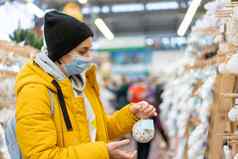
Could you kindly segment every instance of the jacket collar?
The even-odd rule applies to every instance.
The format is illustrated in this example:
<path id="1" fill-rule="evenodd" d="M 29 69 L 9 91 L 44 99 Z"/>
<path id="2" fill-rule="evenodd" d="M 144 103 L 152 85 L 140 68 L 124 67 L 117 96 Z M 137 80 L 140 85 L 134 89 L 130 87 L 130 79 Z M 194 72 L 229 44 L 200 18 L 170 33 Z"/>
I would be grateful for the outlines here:
<path id="1" fill-rule="evenodd" d="M 56 88 L 55 87 L 52 83 L 54 77 L 50 75 L 46 72 L 39 66 L 33 61 L 31 61 L 30 64 L 31 69 L 36 73 L 37 73 L 40 78 L 43 79 L 45 85 L 54 92 L 56 92 Z M 85 75 L 86 77 L 86 81 L 90 86 L 94 88 L 97 94 L 99 94 L 99 87 L 97 83 L 96 76 L 96 70 L 97 68 L 95 64 L 94 64 L 86 71 Z M 70 79 L 66 77 L 65 79 L 61 80 L 58 81 L 59 84 L 62 90 L 64 97 L 71 97 L 73 96 L 73 92 L 72 83 Z"/>

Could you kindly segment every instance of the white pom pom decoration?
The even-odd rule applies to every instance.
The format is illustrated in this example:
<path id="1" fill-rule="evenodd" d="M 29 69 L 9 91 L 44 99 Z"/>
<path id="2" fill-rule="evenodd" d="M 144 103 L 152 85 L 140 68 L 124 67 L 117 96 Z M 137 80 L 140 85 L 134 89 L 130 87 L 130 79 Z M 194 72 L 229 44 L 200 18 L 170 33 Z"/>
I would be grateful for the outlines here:
<path id="1" fill-rule="evenodd" d="M 228 112 L 228 116 L 229 120 L 233 122 L 238 121 L 238 106 L 236 105 L 237 106 L 232 107 L 230 111 Z"/>
<path id="2" fill-rule="evenodd" d="M 136 123 L 135 124 L 133 127 L 133 129 L 132 134 L 135 140 L 140 143 L 146 143 L 150 142 L 153 138 L 155 134 L 155 132 L 153 120 L 149 119 L 144 119 L 140 120 Z"/>

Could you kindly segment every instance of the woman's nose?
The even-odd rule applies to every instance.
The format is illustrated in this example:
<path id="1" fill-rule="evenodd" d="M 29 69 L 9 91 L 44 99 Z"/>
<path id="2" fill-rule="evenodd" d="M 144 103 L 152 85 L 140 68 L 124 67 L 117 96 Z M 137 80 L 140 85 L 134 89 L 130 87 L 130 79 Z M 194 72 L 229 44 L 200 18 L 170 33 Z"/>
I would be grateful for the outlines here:
<path id="1" fill-rule="evenodd" d="M 92 56 L 92 52 L 90 51 L 88 51 L 86 55 L 85 53 L 85 57 L 91 57 Z"/>

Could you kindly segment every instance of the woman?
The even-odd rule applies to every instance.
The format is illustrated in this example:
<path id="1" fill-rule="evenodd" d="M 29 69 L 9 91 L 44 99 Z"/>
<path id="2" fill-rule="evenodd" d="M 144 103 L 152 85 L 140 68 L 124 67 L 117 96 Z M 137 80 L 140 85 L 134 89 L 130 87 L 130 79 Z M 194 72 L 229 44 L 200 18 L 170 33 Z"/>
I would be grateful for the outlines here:
<path id="1" fill-rule="evenodd" d="M 35 59 L 26 64 L 17 76 L 16 85 L 17 106 L 16 111 L 16 131 L 17 141 L 19 145 L 24 159 L 122 159 L 131 159 L 135 157 L 135 152 L 126 152 L 120 149 L 121 146 L 128 144 L 129 140 L 117 141 L 111 141 L 125 134 L 130 132 L 133 125 L 139 118 L 147 118 L 156 115 L 155 109 L 150 105 L 144 102 L 130 104 L 111 116 L 106 115 L 99 97 L 99 88 L 96 79 L 96 67 L 92 62 L 92 56 L 90 50 L 92 46 L 92 39 L 93 33 L 87 25 L 78 21 L 72 17 L 56 11 L 50 11 L 45 16 L 45 23 L 44 30 L 47 52 L 38 54 Z M 51 109 L 52 101 L 54 106 L 53 112 Z"/>

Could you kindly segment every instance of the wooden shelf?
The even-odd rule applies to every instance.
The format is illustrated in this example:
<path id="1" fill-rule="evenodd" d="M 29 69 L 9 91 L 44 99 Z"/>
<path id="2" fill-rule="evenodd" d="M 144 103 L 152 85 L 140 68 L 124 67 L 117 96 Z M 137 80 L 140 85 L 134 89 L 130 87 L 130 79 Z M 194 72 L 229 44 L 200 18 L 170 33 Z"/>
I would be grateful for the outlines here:
<path id="1" fill-rule="evenodd" d="M 0 71 L 0 78 L 5 78 L 14 77 L 12 78 L 16 77 L 17 73 L 18 72 L 8 71 Z"/>
<path id="2" fill-rule="evenodd" d="M 0 101 L 0 109 L 10 107 L 15 105 L 17 103 L 14 101 Z"/>
<path id="3" fill-rule="evenodd" d="M 3 51 L 1 52 L 14 53 L 16 55 L 29 58 L 32 57 L 34 57 L 39 50 L 36 49 L 30 46 L 20 46 L 20 45 L 5 41 L 1 40 L 0 41 L 0 52 Z"/>
<path id="4" fill-rule="evenodd" d="M 199 32 L 200 34 L 207 35 L 219 35 L 220 33 L 219 29 L 218 29 L 215 27 L 205 27 L 207 28 L 196 29 L 192 30 L 195 32 Z"/>
<path id="5" fill-rule="evenodd" d="M 221 93 L 221 96 L 228 98 L 238 98 L 238 93 Z"/>
<path id="6" fill-rule="evenodd" d="M 206 60 L 202 59 L 198 59 L 195 63 L 196 64 L 191 65 L 187 65 L 185 66 L 187 70 L 198 69 L 200 69 L 208 67 L 212 65 L 224 63 L 226 63 L 233 54 L 217 54 L 217 55 L 210 59 Z"/>

